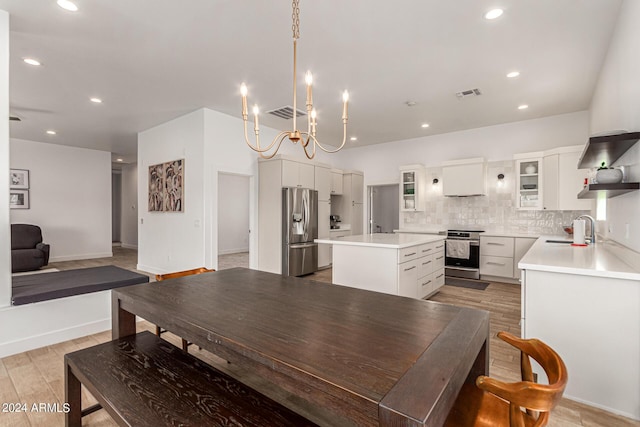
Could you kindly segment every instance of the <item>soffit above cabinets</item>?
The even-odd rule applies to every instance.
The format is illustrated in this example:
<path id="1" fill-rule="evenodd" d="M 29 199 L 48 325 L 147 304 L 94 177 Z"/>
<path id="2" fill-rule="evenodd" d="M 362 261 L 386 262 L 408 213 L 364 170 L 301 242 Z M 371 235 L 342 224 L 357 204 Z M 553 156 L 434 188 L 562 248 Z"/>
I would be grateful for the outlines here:
<path id="1" fill-rule="evenodd" d="M 605 136 L 590 137 L 577 165 L 579 169 L 598 167 L 604 162 L 609 167 L 613 164 L 629 149 L 640 140 L 640 132 L 631 132 Z"/>

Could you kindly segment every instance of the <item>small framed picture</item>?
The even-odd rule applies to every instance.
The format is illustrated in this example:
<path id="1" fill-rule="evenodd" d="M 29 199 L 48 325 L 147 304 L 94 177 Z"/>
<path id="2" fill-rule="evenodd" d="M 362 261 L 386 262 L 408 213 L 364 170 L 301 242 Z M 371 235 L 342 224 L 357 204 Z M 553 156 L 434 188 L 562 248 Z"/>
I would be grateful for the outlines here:
<path id="1" fill-rule="evenodd" d="M 29 189 L 29 170 L 15 169 L 10 169 L 10 189 Z"/>
<path id="2" fill-rule="evenodd" d="M 10 209 L 29 209 L 29 190 L 20 190 L 10 189 Z"/>

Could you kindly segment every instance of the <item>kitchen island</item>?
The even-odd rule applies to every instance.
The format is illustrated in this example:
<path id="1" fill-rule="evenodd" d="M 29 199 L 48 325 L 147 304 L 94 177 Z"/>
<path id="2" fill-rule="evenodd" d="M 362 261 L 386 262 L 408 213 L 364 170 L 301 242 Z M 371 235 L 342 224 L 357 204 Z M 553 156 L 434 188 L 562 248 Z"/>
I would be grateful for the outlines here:
<path id="1" fill-rule="evenodd" d="M 444 236 L 430 235 L 377 233 L 372 234 L 348 236 L 337 239 L 316 239 L 316 243 L 333 245 L 333 283 L 335 284 L 414 298 L 425 298 L 437 292 L 444 283 Z"/>
<path id="2" fill-rule="evenodd" d="M 569 373 L 569 380 L 564 395 L 569 398 L 638 420 L 640 413 L 640 255 L 614 242 L 603 241 L 586 247 L 575 247 L 568 243 L 555 243 L 547 241 L 567 240 L 562 236 L 541 236 L 518 264 L 522 272 L 522 338 L 539 338 L 555 349 L 565 362 Z M 533 369 L 544 380 L 544 373 L 539 369 Z"/>

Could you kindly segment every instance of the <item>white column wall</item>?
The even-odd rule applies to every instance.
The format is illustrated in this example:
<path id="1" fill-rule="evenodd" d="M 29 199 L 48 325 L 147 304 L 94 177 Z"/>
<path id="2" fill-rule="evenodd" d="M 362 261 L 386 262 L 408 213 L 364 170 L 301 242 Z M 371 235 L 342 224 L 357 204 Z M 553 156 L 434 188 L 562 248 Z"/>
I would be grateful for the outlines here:
<path id="1" fill-rule="evenodd" d="M 640 67 L 640 27 L 637 23 L 640 19 L 640 0 L 625 0 L 622 5 L 615 30 L 592 100 L 590 111 L 590 127 L 592 134 L 616 130 L 640 131 Z M 607 219 L 604 230 L 608 237 L 636 251 L 640 251 L 640 190 L 607 200 Z M 640 178 L 640 148 L 638 143 L 613 166 L 626 166 L 630 182 L 638 182 Z"/>
<path id="2" fill-rule="evenodd" d="M 10 306 L 11 302 L 11 269 L 10 246 L 10 223 L 9 200 L 9 156 L 10 152 L 9 143 L 9 120 L 0 120 L 0 242 L 5 242 L 0 245 L 0 307 Z M 5 10 L 0 10 L 0 117 L 8 117 L 9 113 L 9 15 Z"/>

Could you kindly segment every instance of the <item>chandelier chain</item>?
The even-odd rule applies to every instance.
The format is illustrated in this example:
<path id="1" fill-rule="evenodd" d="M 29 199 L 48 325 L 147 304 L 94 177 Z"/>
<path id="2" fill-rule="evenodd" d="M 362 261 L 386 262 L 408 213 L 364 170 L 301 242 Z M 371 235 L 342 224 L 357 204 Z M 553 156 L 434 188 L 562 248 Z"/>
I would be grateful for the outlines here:
<path id="1" fill-rule="evenodd" d="M 292 27 L 293 33 L 293 37 L 295 40 L 299 39 L 300 35 L 299 28 L 299 15 L 300 11 L 299 6 L 299 0 L 293 0 L 292 2 L 292 6 L 293 10 L 292 15 L 293 24 Z"/>

